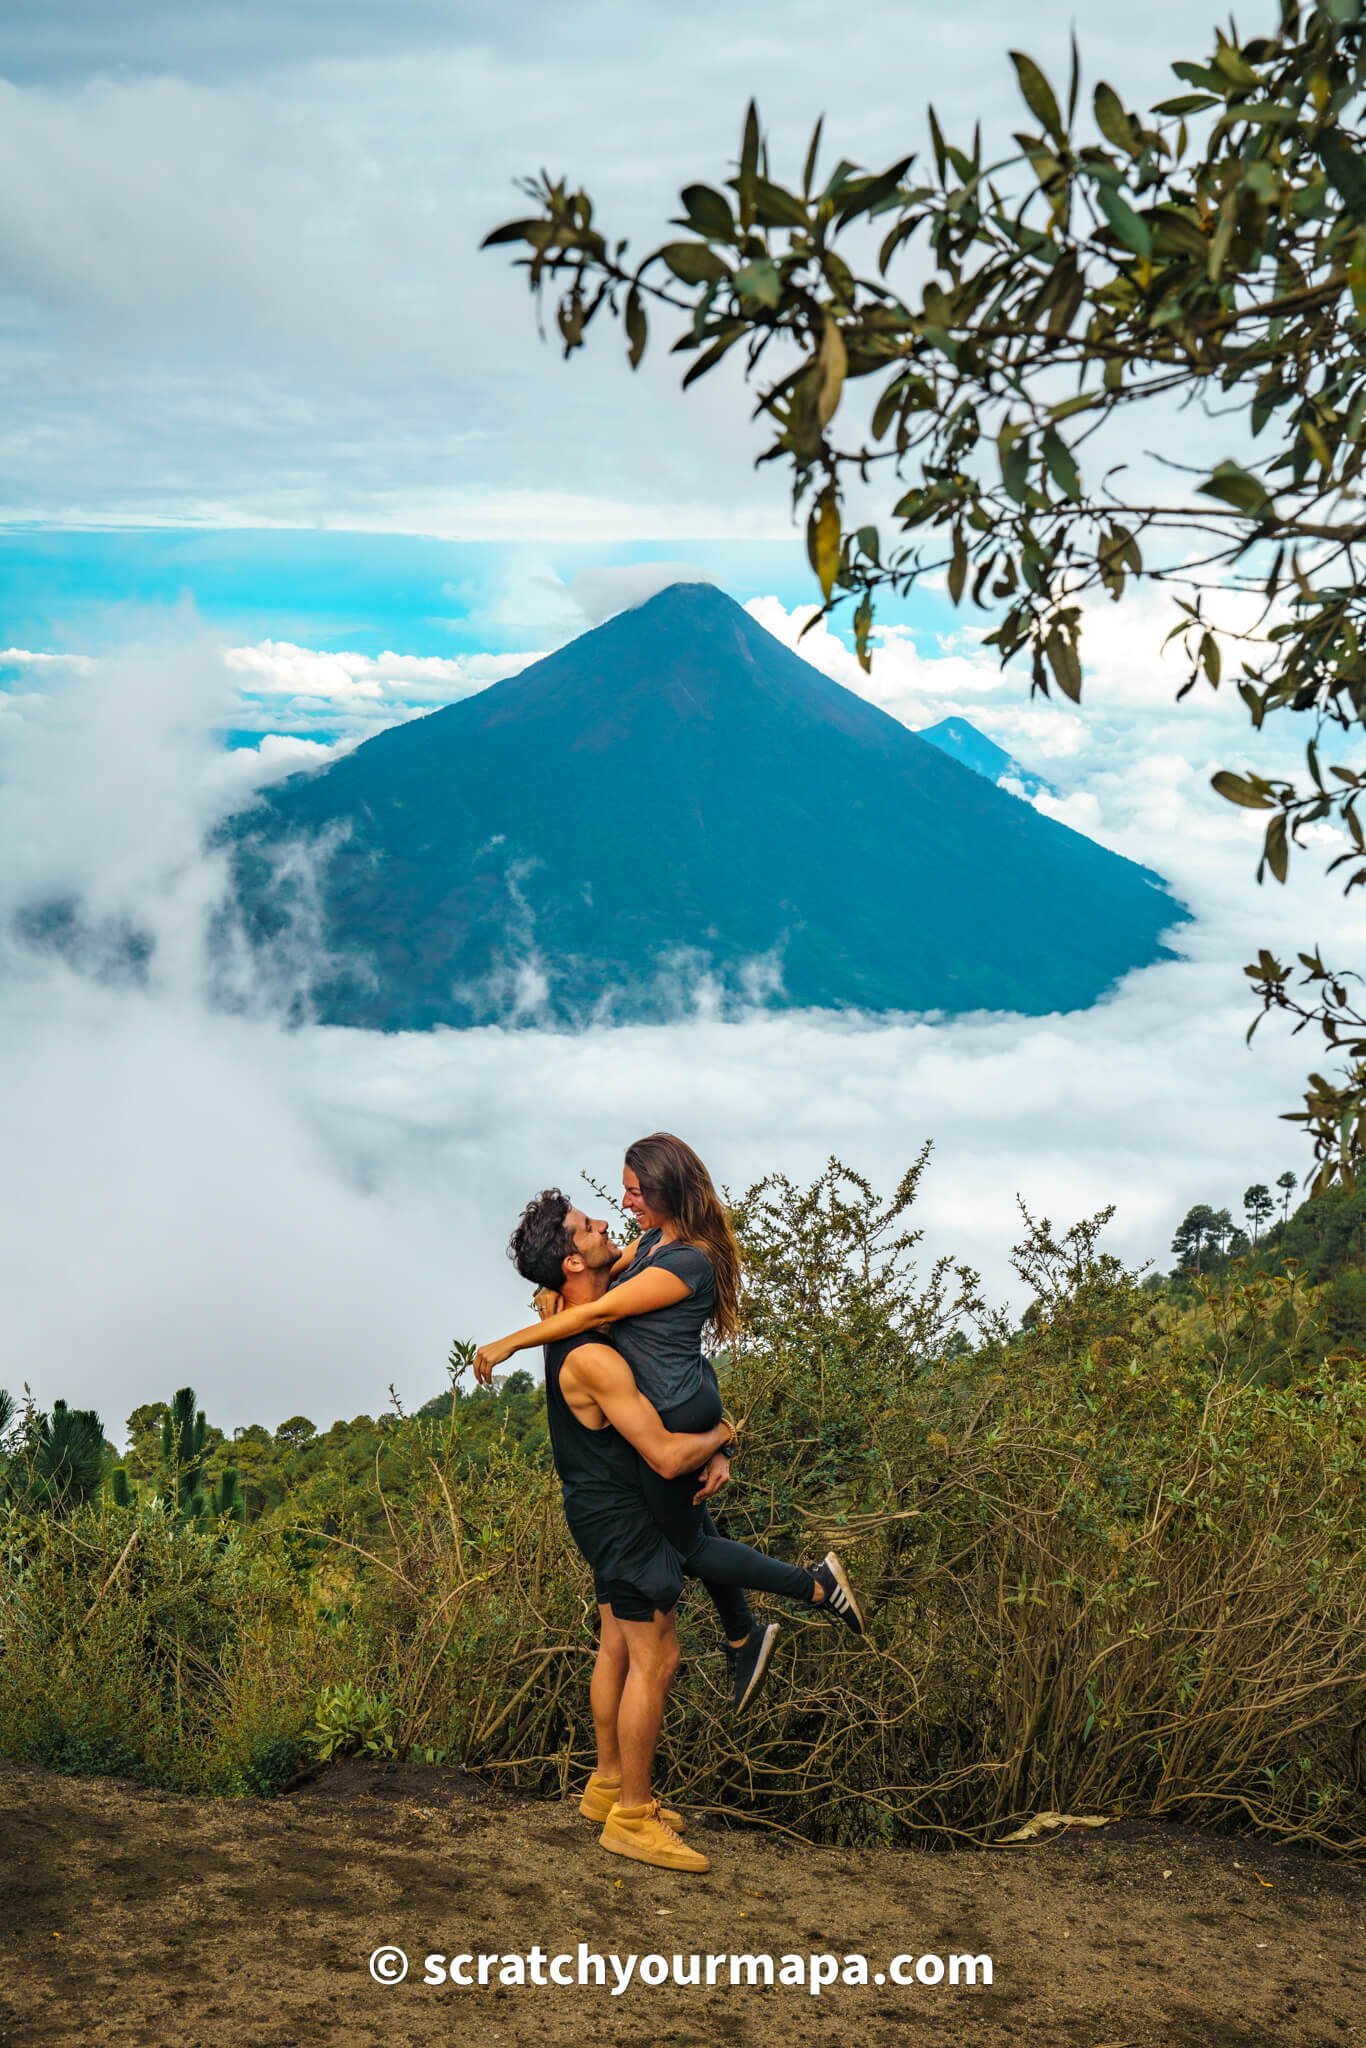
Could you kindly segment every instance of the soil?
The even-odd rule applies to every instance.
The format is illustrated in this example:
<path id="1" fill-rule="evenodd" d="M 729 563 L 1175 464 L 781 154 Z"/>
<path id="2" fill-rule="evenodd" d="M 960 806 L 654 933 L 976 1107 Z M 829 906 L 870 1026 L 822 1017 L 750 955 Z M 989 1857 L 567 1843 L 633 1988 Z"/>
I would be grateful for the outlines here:
<path id="1" fill-rule="evenodd" d="M 0 1764 L 0 2043 L 166 2048 L 330 2044 L 546 2044 L 598 2048 L 621 2042 L 763 2048 L 825 2042 L 882 2048 L 1268 2048 L 1359 2048 L 1366 2036 L 1363 1870 L 1297 1851 L 1134 1820 L 1056 1835 L 1019 1848 L 945 1853 L 815 1850 L 786 1838 L 695 1818 L 688 1836 L 713 1857 L 709 1876 L 666 1873 L 605 1854 L 571 1804 L 516 1798 L 451 1771 L 349 1762 L 279 1801 L 201 1799 Z M 864 1953 L 871 1977 L 894 1955 L 990 1954 L 991 1985 L 836 1984 L 818 1996 L 794 1987 L 631 1985 L 618 1997 L 605 1988 L 427 1985 L 428 1953 L 578 1952 L 611 1954 Z M 378 1944 L 399 1944 L 413 1959 L 406 1982 L 376 1985 L 367 1964 Z"/>

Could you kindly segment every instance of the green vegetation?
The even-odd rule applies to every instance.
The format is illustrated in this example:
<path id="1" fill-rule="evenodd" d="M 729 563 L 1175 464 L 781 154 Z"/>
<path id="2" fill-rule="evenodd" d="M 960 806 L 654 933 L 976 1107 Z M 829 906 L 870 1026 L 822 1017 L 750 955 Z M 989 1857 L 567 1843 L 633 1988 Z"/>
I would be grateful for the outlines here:
<path id="1" fill-rule="evenodd" d="M 831 1841 L 990 1841 L 1041 1808 L 1156 1814 L 1358 1852 L 1366 1845 L 1366 1797 L 1357 1742 L 1366 1714 L 1366 1576 L 1362 1571 L 1366 1364 L 1357 1342 L 1366 1293 L 1366 1198 L 1335 1189 L 1273 1225 L 1241 1259 L 1202 1234 L 1196 1263 L 1141 1281 L 1101 1248 L 1104 1214 L 1062 1232 L 1028 1216 L 1014 1259 L 1032 1299 L 1018 1329 L 985 1308 L 975 1274 L 946 1259 L 919 1273 L 912 1215 L 924 1154 L 888 1201 L 835 1161 L 810 1188 L 771 1178 L 735 1205 L 749 1275 L 743 1332 L 722 1370 L 744 1444 L 723 1508 L 729 1530 L 807 1557 L 836 1542 L 876 1610 L 876 1648 L 849 1648 L 817 1622 L 787 1608 L 780 1671 L 751 1720 L 732 1726 L 707 1602 L 690 1594 L 679 1623 L 691 1663 L 671 1702 L 663 1760 L 672 1793 Z M 50 1486 L 59 1431 L 32 1410 L 4 1422 L 0 1546 L 0 1752 L 68 1771 L 117 1773 L 184 1789 L 268 1796 L 330 1758 L 354 1753 L 452 1764 L 544 1793 L 563 1790 L 589 1763 L 593 1595 L 563 1523 L 538 1386 L 521 1372 L 490 1393 L 459 1390 L 468 1347 L 454 1347 L 451 1391 L 420 1411 L 317 1428 L 304 1416 L 227 1439 L 202 1421 L 190 1390 L 134 1413 L 125 1460 L 105 1446 L 103 1483 Z M 226 1470 L 238 1472 L 244 1516 L 227 1500 Z"/>
<path id="2" fill-rule="evenodd" d="M 801 170 L 775 165 L 751 102 L 733 175 L 685 184 L 669 238 L 634 265 L 585 192 L 546 174 L 523 182 L 533 213 L 493 229 L 485 243 L 516 248 L 538 302 L 549 284 L 566 356 L 581 347 L 594 322 L 620 318 L 633 370 L 661 322 L 685 360 L 684 386 L 740 360 L 772 439 L 758 460 L 779 463 L 807 517 L 807 546 L 824 613 L 850 600 L 855 649 L 868 668 L 876 601 L 943 574 L 951 600 L 984 613 L 1001 660 L 1027 659 L 1034 690 L 1081 701 L 1085 602 L 1156 582 L 1171 592 L 1189 673 L 1180 693 L 1233 681 L 1255 730 L 1274 712 L 1298 718 L 1306 739 L 1300 783 L 1221 769 L 1213 784 L 1229 801 L 1268 814 L 1259 873 L 1284 881 L 1292 851 L 1330 824 L 1347 887 L 1366 879 L 1358 740 L 1366 714 L 1361 488 L 1366 452 L 1366 172 L 1360 123 L 1366 58 L 1362 0 L 1264 0 L 1255 34 L 1234 25 L 1171 66 L 1178 90 L 1144 111 L 1104 79 L 1084 85 L 1079 52 L 1060 91 L 1026 53 L 1012 51 L 1023 125 L 1009 140 L 945 136 L 931 108 L 926 146 L 870 173 L 844 156 L 825 174 L 818 122 Z M 1247 971 L 1264 1007 L 1318 1026 L 1343 1075 L 1310 1075 L 1302 1110 L 1323 1187 L 1366 1160 L 1366 1018 L 1357 975 L 1335 972 L 1311 946 L 1287 965 L 1264 948 Z M 1132 451 L 1181 443 L 1219 458 L 1137 465 Z M 1179 409 L 1201 416 L 1194 437 L 1179 425 Z"/>

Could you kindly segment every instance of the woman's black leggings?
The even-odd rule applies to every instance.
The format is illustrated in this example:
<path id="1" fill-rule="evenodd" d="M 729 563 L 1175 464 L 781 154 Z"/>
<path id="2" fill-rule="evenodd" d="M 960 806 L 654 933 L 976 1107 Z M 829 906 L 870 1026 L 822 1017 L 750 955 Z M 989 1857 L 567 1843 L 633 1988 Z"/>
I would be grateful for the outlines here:
<path id="1" fill-rule="evenodd" d="M 781 1561 L 721 1536 L 705 1502 L 695 1506 L 692 1499 L 699 1482 L 693 1472 L 674 1480 L 665 1479 L 642 1462 L 643 1491 L 652 1514 L 682 1558 L 684 1573 L 701 1581 L 714 1603 L 727 1640 L 735 1643 L 750 1633 L 756 1622 L 743 1590 L 765 1591 L 810 1606 L 816 1582 L 808 1569 Z M 679 1406 L 660 1413 L 666 1428 L 675 1434 L 711 1430 L 721 1418 L 721 1402 L 713 1375 L 708 1386 Z"/>

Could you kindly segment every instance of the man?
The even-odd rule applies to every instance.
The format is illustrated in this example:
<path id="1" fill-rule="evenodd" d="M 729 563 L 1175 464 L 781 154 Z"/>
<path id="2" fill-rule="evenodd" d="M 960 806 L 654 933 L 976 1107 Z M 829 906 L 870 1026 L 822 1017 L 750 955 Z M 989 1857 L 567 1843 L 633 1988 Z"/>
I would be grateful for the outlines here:
<path id="1" fill-rule="evenodd" d="M 707 1861 L 680 1841 L 680 1817 L 661 1809 L 651 1790 L 653 1762 L 666 1695 L 680 1659 L 673 1618 L 685 1571 L 721 1588 L 756 1587 L 806 1604 L 856 1638 L 864 1633 L 863 1617 L 835 1552 L 811 1571 L 720 1538 L 710 1523 L 683 1536 L 686 1553 L 675 1547 L 677 1515 L 666 1526 L 641 1475 L 640 1460 L 666 1480 L 696 1474 L 693 1508 L 725 1482 L 729 1467 L 719 1452 L 736 1434 L 727 1420 L 697 1433 L 671 1432 L 639 1388 L 627 1362 L 586 1318 L 583 1329 L 545 1347 L 547 1419 L 571 1534 L 593 1568 L 602 1629 L 591 1692 L 599 1759 L 579 1811 L 603 1822 L 602 1846 L 666 1867 L 705 1870 Z M 508 1247 L 522 1277 L 561 1295 L 566 1309 L 590 1311 L 600 1302 L 618 1253 L 605 1224 L 572 1207 L 558 1189 L 548 1189 L 527 1205 Z M 766 1665 L 776 1626 L 754 1626 L 750 1645 L 739 1650 L 737 1703 L 750 1696 Z M 475 1372 L 486 1384 L 499 1347 L 485 1347 L 476 1355 Z M 517 1335 L 521 1346 L 534 1341 L 534 1327 Z"/>
<path id="2" fill-rule="evenodd" d="M 642 1394 L 622 1356 L 592 1332 L 545 1346 L 547 1421 L 571 1533 L 593 1571 L 601 1627 L 590 1692 L 598 1757 L 579 1811 L 603 1821 L 600 1845 L 613 1852 L 667 1868 L 704 1873 L 709 1860 L 681 1840 L 681 1817 L 661 1807 L 652 1790 L 653 1766 L 667 1693 L 680 1661 L 673 1613 L 684 1584 L 678 1556 L 647 1509 L 640 1485 L 636 1453 L 666 1478 L 699 1471 L 736 1432 L 728 1421 L 697 1435 L 671 1434 Z M 606 1230 L 550 1189 L 525 1210 L 509 1249 L 522 1276 L 561 1291 L 570 1305 L 597 1298 L 619 1253 Z"/>

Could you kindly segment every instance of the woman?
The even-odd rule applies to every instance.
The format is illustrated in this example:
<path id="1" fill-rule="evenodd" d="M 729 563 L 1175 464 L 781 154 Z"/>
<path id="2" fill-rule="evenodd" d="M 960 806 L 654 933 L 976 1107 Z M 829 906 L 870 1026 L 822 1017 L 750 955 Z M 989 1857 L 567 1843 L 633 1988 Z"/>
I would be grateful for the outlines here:
<path id="1" fill-rule="evenodd" d="M 723 1409 L 714 1369 L 701 1347 L 708 1328 L 724 1343 L 737 1331 L 740 1258 L 731 1226 L 705 1165 L 693 1149 L 672 1134 L 654 1133 L 628 1148 L 623 1171 L 623 1203 L 641 1225 L 642 1235 L 617 1261 L 601 1298 L 546 1315 L 539 1323 L 478 1351 L 475 1372 L 486 1384 L 494 1366 L 521 1350 L 610 1324 L 610 1337 L 630 1365 L 638 1386 L 671 1432 L 700 1433 L 719 1425 Z M 837 1555 L 832 1552 L 814 1571 L 781 1562 L 721 1537 L 704 1502 L 728 1476 L 728 1466 L 718 1452 L 700 1475 L 665 1480 L 641 1461 L 640 1482 L 655 1519 L 680 1556 L 685 1572 L 705 1583 L 723 1624 L 737 1712 L 751 1701 L 768 1667 L 778 1627 L 756 1623 L 742 1589 L 763 1590 L 816 1607 L 862 1635 L 863 1618 Z"/>

